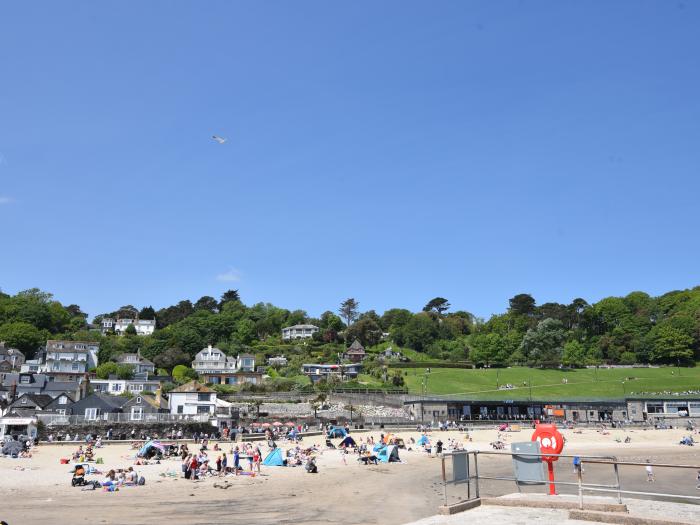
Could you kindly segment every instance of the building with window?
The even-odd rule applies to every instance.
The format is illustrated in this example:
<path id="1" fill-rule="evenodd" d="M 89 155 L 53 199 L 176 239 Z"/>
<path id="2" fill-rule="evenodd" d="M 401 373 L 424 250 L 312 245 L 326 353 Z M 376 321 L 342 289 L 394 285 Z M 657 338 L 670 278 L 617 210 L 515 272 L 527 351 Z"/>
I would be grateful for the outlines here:
<path id="1" fill-rule="evenodd" d="M 274 357 L 268 358 L 268 365 L 274 367 L 282 367 L 287 366 L 288 362 L 287 358 L 284 356 L 278 356 Z"/>
<path id="2" fill-rule="evenodd" d="M 700 418 L 700 397 L 659 397 L 655 398 L 627 398 L 628 409 L 631 421 L 651 421 L 655 419 Z"/>
<path id="3" fill-rule="evenodd" d="M 327 380 L 332 379 L 340 381 L 346 381 L 356 379 L 363 367 L 359 362 L 352 364 L 343 364 L 339 365 L 333 364 L 302 364 L 302 373 L 306 375 L 315 383 L 323 379 Z"/>
<path id="4" fill-rule="evenodd" d="M 98 359 L 99 343 L 82 341 L 72 341 L 50 340 L 46 343 L 45 360 L 43 364 L 39 366 L 39 372 L 47 375 L 50 379 L 57 380 L 72 376 L 81 376 L 86 372 L 97 367 Z"/>
<path id="5" fill-rule="evenodd" d="M 155 374 L 155 364 L 149 360 L 141 356 L 139 351 L 136 353 L 124 353 L 118 356 L 116 362 L 121 365 L 126 365 L 131 366 L 136 374 L 146 373 L 147 374 Z"/>
<path id="6" fill-rule="evenodd" d="M 19 371 L 21 367 L 25 362 L 25 355 L 17 349 L 9 347 L 5 342 L 0 341 L 0 365 L 5 362 L 9 366 L 9 370 L 15 371 Z"/>
<path id="7" fill-rule="evenodd" d="M 109 419 L 110 414 L 119 414 L 123 412 L 122 408 L 130 399 L 123 396 L 115 396 L 99 393 L 94 393 L 73 404 L 70 408 L 70 415 L 82 416 L 87 420 L 104 420 Z"/>
<path id="8" fill-rule="evenodd" d="M 159 414 L 168 413 L 167 402 L 164 407 L 159 391 L 154 395 L 137 395 L 131 398 L 128 402 L 123 405 L 122 410 L 126 415 L 128 420 L 133 421 L 143 421 L 156 420 Z"/>
<path id="9" fill-rule="evenodd" d="M 169 394 L 169 410 L 171 414 L 190 415 L 205 414 L 216 415 L 217 393 L 212 389 L 196 381 L 191 381 L 172 390 Z"/>
<path id="10" fill-rule="evenodd" d="M 23 394 L 45 394 L 55 398 L 62 394 L 66 393 L 74 399 L 79 399 L 86 395 L 88 382 L 81 376 L 77 376 L 72 380 L 57 380 L 51 381 L 48 376 L 43 374 L 23 373 L 14 373 L 6 375 L 1 384 L 5 390 L 0 394 L 4 394 L 5 398 L 12 401 Z"/>
<path id="11" fill-rule="evenodd" d="M 123 335 L 129 326 L 133 326 L 137 336 L 151 335 L 155 331 L 156 325 L 156 320 L 147 320 L 128 318 L 122 318 L 118 319 L 110 318 L 103 318 L 101 322 L 101 331 L 103 335 L 110 333 L 115 333 L 119 335 Z"/>
<path id="12" fill-rule="evenodd" d="M 235 385 L 243 383 L 257 384 L 261 383 L 263 374 L 257 371 L 255 367 L 255 357 L 250 354 L 240 354 L 236 357 L 228 356 L 220 349 L 210 345 L 199 352 L 192 363 L 192 367 L 200 376 L 205 383 L 212 384 L 222 384 Z"/>
<path id="13" fill-rule="evenodd" d="M 144 373 L 136 373 L 132 379 L 121 379 L 114 375 L 110 375 L 108 379 L 91 379 L 90 384 L 96 392 L 113 395 L 118 395 L 128 393 L 136 395 L 145 392 L 155 392 L 160 388 L 161 383 L 159 378 L 148 378 L 148 374 Z"/>
<path id="14" fill-rule="evenodd" d="M 301 339 L 312 338 L 314 333 L 318 332 L 320 330 L 317 326 L 309 324 L 301 324 L 297 325 L 291 326 L 282 329 L 282 338 L 285 340 Z"/>
<path id="15" fill-rule="evenodd" d="M 344 353 L 343 358 L 355 363 L 361 362 L 365 359 L 366 355 L 365 349 L 360 342 L 356 339 L 351 345 Z"/>

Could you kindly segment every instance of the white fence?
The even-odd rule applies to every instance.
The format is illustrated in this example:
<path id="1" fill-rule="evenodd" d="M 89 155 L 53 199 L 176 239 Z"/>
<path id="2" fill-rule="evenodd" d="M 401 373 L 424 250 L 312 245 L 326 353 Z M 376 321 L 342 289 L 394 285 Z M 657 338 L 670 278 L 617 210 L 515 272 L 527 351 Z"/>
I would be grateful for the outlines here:
<path id="1" fill-rule="evenodd" d="M 121 423 L 147 424 L 154 423 L 164 423 L 187 422 L 204 423 L 208 422 L 210 418 L 210 414 L 198 414 L 192 415 L 161 413 L 144 413 L 140 414 L 122 413 L 112 413 L 108 414 L 102 414 L 92 418 L 79 415 L 37 414 L 38 420 L 48 426 L 62 426 L 92 424 Z"/>

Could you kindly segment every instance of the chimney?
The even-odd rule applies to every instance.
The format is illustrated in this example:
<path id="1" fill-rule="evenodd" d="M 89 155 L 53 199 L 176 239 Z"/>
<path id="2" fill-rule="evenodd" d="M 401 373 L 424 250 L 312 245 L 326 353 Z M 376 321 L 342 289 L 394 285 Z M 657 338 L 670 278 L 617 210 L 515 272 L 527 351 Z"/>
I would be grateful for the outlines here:
<path id="1" fill-rule="evenodd" d="M 160 409 L 162 404 L 162 391 L 160 385 L 159 386 L 155 393 L 155 402 L 157 406 L 158 409 Z"/>
<path id="2" fill-rule="evenodd" d="M 87 397 L 88 389 L 90 383 L 88 373 L 85 373 L 83 378 L 79 385 L 78 392 L 78 400 L 85 399 L 83 398 Z"/>
<path id="3" fill-rule="evenodd" d="M 9 403 L 15 402 L 17 389 L 17 384 L 14 380 L 10 388 L 9 399 Z"/>

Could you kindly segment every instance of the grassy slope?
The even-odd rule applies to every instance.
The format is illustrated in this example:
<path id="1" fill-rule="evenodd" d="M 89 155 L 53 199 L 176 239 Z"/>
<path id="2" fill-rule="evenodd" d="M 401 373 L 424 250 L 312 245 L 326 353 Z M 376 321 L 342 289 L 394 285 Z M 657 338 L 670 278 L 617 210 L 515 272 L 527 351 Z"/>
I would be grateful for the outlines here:
<path id="1" fill-rule="evenodd" d="M 428 392 L 436 394 L 464 394 L 469 393 L 469 397 L 484 399 L 528 399 L 530 394 L 527 383 L 532 379 L 532 399 L 621 398 L 625 395 L 638 395 L 645 392 L 700 390 L 700 367 L 680 369 L 680 378 L 678 368 L 624 369 L 599 369 L 596 376 L 595 370 L 588 369 L 567 371 L 551 370 L 541 370 L 517 367 L 505 369 L 480 369 L 474 370 L 433 368 L 428 379 Z M 414 393 L 420 393 L 424 369 L 405 369 L 408 375 L 405 379 L 409 390 Z M 501 385 L 509 383 L 519 388 L 508 390 L 500 390 L 496 388 L 497 375 Z M 563 378 L 568 378 L 568 384 L 561 383 Z M 624 380 L 628 377 L 635 377 L 630 380 Z"/>

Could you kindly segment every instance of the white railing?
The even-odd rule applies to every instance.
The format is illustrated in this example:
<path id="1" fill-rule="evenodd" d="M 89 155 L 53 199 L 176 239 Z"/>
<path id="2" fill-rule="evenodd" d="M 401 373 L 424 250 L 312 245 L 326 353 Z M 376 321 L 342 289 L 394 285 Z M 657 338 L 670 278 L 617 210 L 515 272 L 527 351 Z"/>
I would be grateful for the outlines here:
<path id="1" fill-rule="evenodd" d="M 210 418 L 210 414 L 180 414 L 158 413 L 142 413 L 138 414 L 124 413 L 111 413 L 109 414 L 101 414 L 94 418 L 78 415 L 42 414 L 37 414 L 38 419 L 46 425 L 52 426 L 114 423 L 127 422 L 137 424 L 179 422 L 196 422 L 203 423 L 208 422 Z"/>

